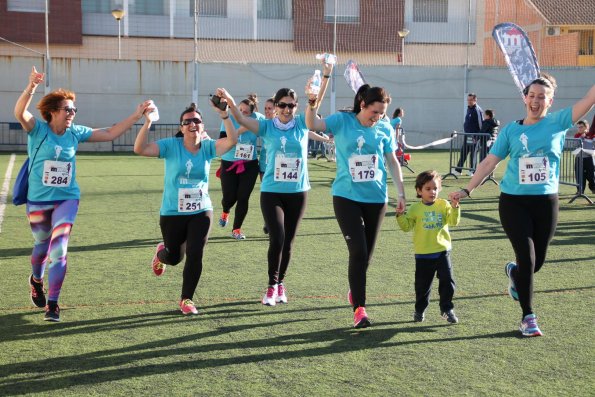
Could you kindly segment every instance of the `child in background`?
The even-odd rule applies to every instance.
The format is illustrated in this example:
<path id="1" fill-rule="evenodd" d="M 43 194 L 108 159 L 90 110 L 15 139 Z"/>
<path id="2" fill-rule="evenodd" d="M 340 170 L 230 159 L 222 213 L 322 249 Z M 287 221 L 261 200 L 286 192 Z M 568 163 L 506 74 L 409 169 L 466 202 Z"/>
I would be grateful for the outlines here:
<path id="1" fill-rule="evenodd" d="M 413 229 L 413 238 L 416 264 L 415 279 L 415 286 L 416 300 L 413 318 L 415 322 L 425 321 L 425 310 L 428 306 L 433 279 L 436 274 L 439 280 L 440 309 L 442 317 L 450 323 L 456 324 L 458 320 L 453 310 L 454 306 L 452 302 L 455 286 L 450 258 L 451 242 L 448 226 L 457 226 L 460 220 L 460 209 L 458 201 L 452 201 L 452 206 L 447 200 L 438 198 L 438 194 L 441 189 L 441 178 L 437 171 L 431 170 L 420 173 L 416 178 L 415 187 L 418 196 L 422 200 L 413 204 L 406 213 L 404 209 L 397 212 L 397 222 L 400 228 L 406 232 Z"/>

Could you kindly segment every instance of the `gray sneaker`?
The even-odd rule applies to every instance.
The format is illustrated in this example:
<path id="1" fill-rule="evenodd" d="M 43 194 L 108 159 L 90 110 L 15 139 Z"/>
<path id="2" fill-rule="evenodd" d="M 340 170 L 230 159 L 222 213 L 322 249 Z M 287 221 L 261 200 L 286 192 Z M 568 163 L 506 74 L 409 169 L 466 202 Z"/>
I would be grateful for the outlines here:
<path id="1" fill-rule="evenodd" d="M 444 312 L 441 313 L 442 317 L 448 321 L 449 323 L 454 324 L 458 323 L 459 320 L 458 319 L 455 314 L 453 310 L 451 309 L 450 311 Z"/>

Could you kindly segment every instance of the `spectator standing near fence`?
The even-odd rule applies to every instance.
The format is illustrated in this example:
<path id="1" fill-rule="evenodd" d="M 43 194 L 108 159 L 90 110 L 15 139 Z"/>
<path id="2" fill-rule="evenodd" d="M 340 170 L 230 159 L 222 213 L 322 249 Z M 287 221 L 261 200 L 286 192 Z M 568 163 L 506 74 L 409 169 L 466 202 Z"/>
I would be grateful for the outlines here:
<path id="1" fill-rule="evenodd" d="M 213 209 L 208 190 L 210 165 L 213 158 L 226 152 L 237 143 L 237 132 L 226 111 L 212 106 L 223 120 L 226 130 L 226 137 L 215 140 L 210 139 L 205 131 L 202 116 L 195 104 L 191 104 L 180 116 L 180 131 L 173 137 L 161 139 L 155 142 L 148 142 L 148 133 L 152 122 L 147 116 L 135 140 L 134 153 L 147 157 L 157 157 L 165 160 L 164 188 L 160 213 L 160 225 L 163 241 L 157 245 L 155 254 L 152 261 L 152 268 L 155 275 L 160 277 L 164 272 L 167 265 L 177 265 L 186 256 L 183 272 L 182 289 L 179 302 L 179 307 L 183 315 L 198 314 L 193 297 L 202 273 L 204 248 L 207 242 L 213 216 Z"/>
<path id="2" fill-rule="evenodd" d="M 459 200 L 469 196 L 496 167 L 505 157 L 510 157 L 500 186 L 499 211 L 501 224 L 511 243 L 517 261 L 507 263 L 505 268 L 509 281 L 509 293 L 512 298 L 519 301 L 522 311 L 522 319 L 519 328 L 523 336 L 542 336 L 533 309 L 533 287 L 534 273 L 540 270 L 545 261 L 548 246 L 555 232 L 558 216 L 558 192 L 561 155 L 567 130 L 591 109 L 595 103 L 595 85 L 591 87 L 587 94 L 572 106 L 552 113 L 547 113 L 553 102 L 556 83 L 552 76 L 543 75 L 527 86 L 524 91 L 524 100 L 526 115 L 523 119 L 507 124 L 499 134 L 487 157 L 478 167 L 475 174 L 464 189 L 449 194 L 450 200 Z"/>
<path id="3" fill-rule="evenodd" d="M 405 207 L 405 196 L 400 165 L 395 156 L 396 144 L 394 138 L 394 130 L 384 118 L 391 99 L 387 92 L 381 87 L 373 87 L 363 84 L 355 95 L 353 110 L 345 112 L 341 111 L 323 119 L 317 119 L 315 115 L 322 97 L 309 93 L 309 105 L 306 111 L 306 125 L 311 129 L 317 131 L 326 131 L 334 136 L 337 166 L 337 174 L 332 186 L 333 204 L 335 215 L 349 251 L 348 272 L 349 287 L 348 299 L 353 309 L 354 328 L 365 328 L 371 324 L 366 309 L 366 294 L 367 272 L 386 210 L 388 199 L 387 171 L 390 172 L 397 191 L 397 208 L 403 211 Z M 330 74 L 333 65 L 325 65 L 325 74 Z"/>
<path id="4" fill-rule="evenodd" d="M 33 67 L 26 87 L 17 100 L 14 110 L 14 115 L 28 135 L 28 153 L 31 158 L 35 151 L 35 160 L 30 164 L 29 183 L 26 211 L 34 239 L 34 245 L 31 257 L 32 273 L 29 278 L 31 299 L 34 305 L 41 308 L 45 307 L 44 320 L 56 322 L 60 321 L 59 297 L 67 269 L 67 253 L 70 234 L 78 212 L 80 191 L 76 178 L 76 154 L 80 142 L 102 142 L 113 141 L 131 128 L 141 117 L 151 102 L 145 101 L 137 106 L 136 110 L 130 116 L 108 128 L 96 129 L 74 124 L 77 109 L 75 105 L 76 96 L 74 92 L 60 88 L 44 96 L 37 105 L 43 120 L 36 119 L 28 109 L 37 88 L 44 78 L 44 74 L 39 72 Z M 48 280 L 49 288 L 47 300 L 43 280 L 47 264 L 48 270 Z"/>
<path id="5" fill-rule="evenodd" d="M 248 212 L 250 197 L 259 173 L 259 166 L 256 149 L 257 136 L 239 125 L 236 120 L 231 117 L 232 122 L 239 133 L 238 142 L 227 152 L 222 155 L 220 178 L 222 193 L 222 212 L 219 219 L 219 225 L 224 228 L 227 224 L 230 212 L 233 206 L 236 206 L 233 223 L 231 237 L 237 240 L 244 240 L 246 237 L 241 228 Z M 258 112 L 258 102 L 256 94 L 249 94 L 247 98 L 242 100 L 238 106 L 239 110 L 244 116 L 258 120 L 265 119 L 265 116 Z M 220 139 L 226 136 L 226 124 L 222 121 L 220 129 Z"/>
<path id="6" fill-rule="evenodd" d="M 481 137 L 479 142 L 480 146 L 480 162 L 484 160 L 488 153 L 489 149 L 495 141 L 498 134 L 500 123 L 495 117 L 493 110 L 487 108 L 484 113 L 484 117 L 481 129 L 481 133 L 486 135 Z"/>
<path id="7" fill-rule="evenodd" d="M 294 89 L 284 88 L 278 90 L 274 97 L 276 116 L 272 119 L 257 120 L 244 116 L 239 110 L 231 94 L 223 88 L 217 88 L 217 94 L 226 100 L 235 119 L 249 131 L 262 137 L 267 154 L 266 169 L 261 185 L 260 205 L 269 233 L 269 247 L 267 255 L 268 269 L 268 284 L 261 302 L 267 306 L 274 306 L 278 303 L 288 303 L 287 289 L 284 283 L 291 256 L 292 245 L 305 210 L 307 199 L 307 193 L 310 189 L 307 161 L 308 155 L 308 138 L 329 142 L 328 137 L 321 137 L 309 131 L 301 114 L 296 116 L 298 105 L 298 97 Z M 326 73 L 321 86 L 321 94 L 326 90 L 328 78 Z"/>
<path id="8" fill-rule="evenodd" d="M 592 154 L 582 151 L 576 155 L 575 162 L 575 174 L 577 185 L 583 189 L 576 192 L 583 195 L 587 184 L 591 192 L 595 194 L 595 176 L 594 157 Z M 578 130 L 574 137 L 575 138 L 579 138 L 583 140 L 583 148 L 588 145 L 592 151 L 593 149 L 593 139 L 595 139 L 595 132 L 589 131 L 589 124 L 587 120 L 579 120 L 576 125 Z M 582 175 L 579 174 L 580 162 L 582 162 Z"/>
<path id="9" fill-rule="evenodd" d="M 481 108 L 477 103 L 477 96 L 473 93 L 469 93 L 467 97 L 467 103 L 468 105 L 463 126 L 465 134 L 477 134 L 481 131 L 483 116 L 483 112 Z M 468 156 L 469 156 L 469 169 L 467 174 L 471 176 L 476 168 L 477 152 L 478 148 L 477 143 L 477 136 L 465 135 L 461 148 L 459 161 L 454 171 L 459 174 L 461 173 Z"/>

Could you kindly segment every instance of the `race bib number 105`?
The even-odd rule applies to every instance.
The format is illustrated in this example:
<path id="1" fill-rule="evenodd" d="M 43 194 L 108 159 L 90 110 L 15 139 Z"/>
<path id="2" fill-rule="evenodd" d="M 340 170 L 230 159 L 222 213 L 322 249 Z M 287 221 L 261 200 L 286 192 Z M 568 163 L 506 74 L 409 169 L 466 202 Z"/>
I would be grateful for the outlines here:
<path id="1" fill-rule="evenodd" d="M 544 156 L 545 157 L 527 157 L 519 159 L 519 184 L 544 184 L 548 181 L 549 173 L 549 163 L 548 158 Z"/>

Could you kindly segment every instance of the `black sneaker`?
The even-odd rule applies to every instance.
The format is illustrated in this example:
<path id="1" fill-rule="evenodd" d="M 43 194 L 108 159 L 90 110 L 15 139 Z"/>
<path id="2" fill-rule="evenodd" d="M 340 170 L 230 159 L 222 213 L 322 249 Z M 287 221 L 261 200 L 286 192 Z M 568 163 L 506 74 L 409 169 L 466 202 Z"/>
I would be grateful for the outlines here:
<path id="1" fill-rule="evenodd" d="M 420 313 L 418 312 L 414 312 L 413 315 L 413 321 L 416 322 L 423 322 L 425 319 L 425 314 L 424 312 Z"/>
<path id="2" fill-rule="evenodd" d="M 453 310 L 451 309 L 450 311 L 444 312 L 441 313 L 442 317 L 448 321 L 450 323 L 455 324 L 459 321 L 455 314 Z"/>
<path id="3" fill-rule="evenodd" d="M 39 282 L 34 281 L 32 274 L 29 278 L 29 284 L 31 288 L 31 300 L 34 305 L 40 308 L 46 307 L 46 300 L 43 280 Z"/>
<path id="4" fill-rule="evenodd" d="M 57 303 L 57 302 L 52 301 L 48 301 L 44 318 L 45 321 L 59 322 L 60 320 L 60 309 Z"/>

